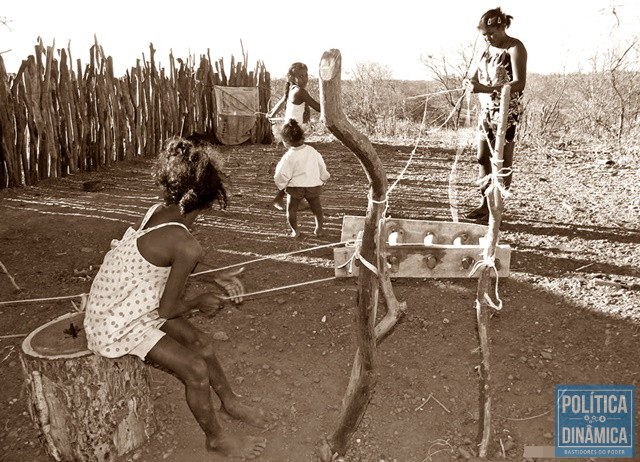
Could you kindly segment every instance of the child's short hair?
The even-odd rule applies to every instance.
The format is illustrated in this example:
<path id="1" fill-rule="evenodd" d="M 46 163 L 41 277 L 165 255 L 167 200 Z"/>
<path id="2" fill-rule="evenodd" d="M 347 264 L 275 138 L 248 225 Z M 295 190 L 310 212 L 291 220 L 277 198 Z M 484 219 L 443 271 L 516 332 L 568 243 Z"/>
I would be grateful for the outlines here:
<path id="1" fill-rule="evenodd" d="M 155 175 L 156 183 L 162 187 L 164 202 L 168 205 L 175 204 L 179 206 L 181 214 L 185 215 L 194 210 L 210 208 L 216 199 L 223 210 L 227 205 L 227 187 L 229 183 L 228 175 L 222 170 L 222 158 L 212 145 L 206 143 L 196 146 L 192 142 L 180 137 L 174 137 L 167 141 L 164 148 L 159 155 Z"/>
<path id="2" fill-rule="evenodd" d="M 281 136 L 282 140 L 291 145 L 295 145 L 304 142 L 305 138 L 304 130 L 298 123 L 295 119 L 290 119 L 286 122 L 281 131 Z"/>

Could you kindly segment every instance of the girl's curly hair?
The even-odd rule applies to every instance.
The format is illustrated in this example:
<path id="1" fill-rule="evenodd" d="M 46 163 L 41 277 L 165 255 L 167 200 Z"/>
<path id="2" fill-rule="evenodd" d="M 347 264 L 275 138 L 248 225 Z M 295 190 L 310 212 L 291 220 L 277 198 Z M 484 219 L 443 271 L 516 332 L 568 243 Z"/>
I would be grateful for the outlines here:
<path id="1" fill-rule="evenodd" d="M 194 210 L 210 208 L 217 199 L 221 209 L 227 208 L 229 178 L 222 168 L 223 163 L 219 154 L 210 144 L 206 143 L 195 146 L 192 142 L 180 137 L 168 139 L 158 158 L 155 174 L 155 182 L 162 187 L 165 205 L 175 204 L 179 206 L 181 214 L 185 215 Z"/>
<path id="2" fill-rule="evenodd" d="M 304 129 L 301 127 L 295 119 L 291 119 L 282 127 L 280 135 L 283 141 L 284 141 L 291 145 L 295 145 L 299 143 L 303 143 L 305 139 Z"/>

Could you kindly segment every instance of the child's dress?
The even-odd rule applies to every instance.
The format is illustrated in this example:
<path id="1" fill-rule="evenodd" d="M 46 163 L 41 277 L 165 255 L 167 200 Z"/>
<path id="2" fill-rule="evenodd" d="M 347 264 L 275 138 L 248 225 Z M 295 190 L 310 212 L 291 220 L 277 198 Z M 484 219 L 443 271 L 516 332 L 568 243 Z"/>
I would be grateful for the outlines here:
<path id="1" fill-rule="evenodd" d="M 181 226 L 189 231 L 184 224 L 175 222 L 165 223 L 146 229 L 144 227 L 154 212 L 161 204 L 157 204 L 148 210 L 138 230 L 128 228 L 121 240 L 114 239 L 111 243 L 111 249 L 106 255 L 92 285 L 87 304 L 84 325 L 89 349 L 102 356 L 111 358 L 132 354 L 144 359 L 149 351 L 165 334 L 160 328 L 166 320 L 160 317 L 157 310 L 170 272 L 171 267 L 158 267 L 147 261 L 140 253 L 137 246 L 137 239 L 147 233 L 165 226 Z"/>
<path id="2" fill-rule="evenodd" d="M 285 111 L 284 122 L 286 123 L 292 119 L 296 120 L 301 127 L 308 122 L 305 116 L 306 107 L 306 103 L 296 104 L 293 103 L 293 98 L 289 97 L 286 102 Z M 290 91 L 297 87 L 296 85 L 292 85 Z"/>

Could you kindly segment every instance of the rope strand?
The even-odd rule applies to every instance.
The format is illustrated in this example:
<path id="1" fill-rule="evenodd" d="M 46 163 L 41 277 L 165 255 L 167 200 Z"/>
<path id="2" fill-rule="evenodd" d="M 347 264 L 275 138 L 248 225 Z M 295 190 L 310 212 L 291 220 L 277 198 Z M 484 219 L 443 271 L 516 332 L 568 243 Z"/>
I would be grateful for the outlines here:
<path id="1" fill-rule="evenodd" d="M 63 300 L 68 299 L 81 298 L 88 295 L 88 293 L 83 293 L 81 294 L 65 296 L 50 297 L 46 298 L 26 299 L 22 300 L 2 301 L 1 300 L 0 305 L 18 304 L 32 302 L 41 302 L 50 301 Z"/>
<path id="2" fill-rule="evenodd" d="M 443 94 L 451 93 L 460 91 L 464 91 L 465 89 L 463 86 L 462 88 L 458 88 L 449 90 L 444 90 L 436 92 L 419 95 L 405 98 L 408 99 L 417 99 L 425 97 L 433 96 Z"/>
<path id="3" fill-rule="evenodd" d="M 282 290 L 293 288 L 316 283 L 325 282 L 336 279 L 336 276 L 331 277 L 303 282 L 284 286 L 281 286 L 273 288 L 242 294 L 242 298 L 246 298 L 252 296 Z M 220 297 L 224 300 L 232 300 L 238 297 Z"/>
<path id="4" fill-rule="evenodd" d="M 272 260 L 297 254 L 325 248 L 337 246 L 339 245 L 352 243 L 356 240 L 352 239 L 335 243 L 326 244 L 318 246 L 285 253 L 273 254 L 265 256 L 244 262 L 233 264 L 223 267 L 206 270 L 191 274 L 190 277 L 198 276 L 204 274 L 222 271 L 241 266 L 245 266 L 249 264 L 255 263 L 266 260 Z"/>
<path id="5" fill-rule="evenodd" d="M 221 271 L 261 261 L 283 257 L 329 247 L 356 242 L 352 239 L 348 240 L 299 250 L 291 252 L 270 255 L 245 262 L 235 264 L 191 274 L 190 277 L 196 276 L 208 273 Z M 18 300 L 0 301 L 0 305 L 20 304 L 24 303 L 52 301 L 69 299 L 80 298 L 84 301 L 88 293 L 80 293 L 82 294 L 63 296 Z M 251 293 L 247 294 L 243 294 L 243 297 L 263 293 L 314 283 L 327 281 L 336 277 L 329 278 L 300 283 L 289 286 L 280 287 Z M 233 299 L 226 296 L 224 299 Z"/>

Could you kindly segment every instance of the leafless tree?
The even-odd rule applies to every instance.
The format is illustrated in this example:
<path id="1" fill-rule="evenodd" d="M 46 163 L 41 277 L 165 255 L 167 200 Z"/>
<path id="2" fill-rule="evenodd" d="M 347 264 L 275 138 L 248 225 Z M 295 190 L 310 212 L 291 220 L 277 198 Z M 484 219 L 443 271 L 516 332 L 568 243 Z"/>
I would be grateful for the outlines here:
<path id="1" fill-rule="evenodd" d="M 345 108 L 349 118 L 364 125 L 366 132 L 375 133 L 377 124 L 384 123 L 389 118 L 395 118 L 399 101 L 391 70 L 388 66 L 375 62 L 366 61 L 364 62 L 357 62 L 355 68 L 349 74 L 352 79 L 345 94 Z"/>
<path id="2" fill-rule="evenodd" d="M 477 40 L 473 43 L 462 45 L 456 52 L 432 54 L 421 57 L 421 60 L 434 80 L 437 84 L 440 90 L 450 91 L 461 87 L 463 80 L 471 76 L 474 70 L 473 67 L 476 60 L 479 49 L 479 41 Z M 453 93 L 444 93 L 443 98 L 449 111 L 454 108 L 460 95 Z M 462 109 L 461 104 L 452 120 L 455 128 L 458 128 Z"/>

